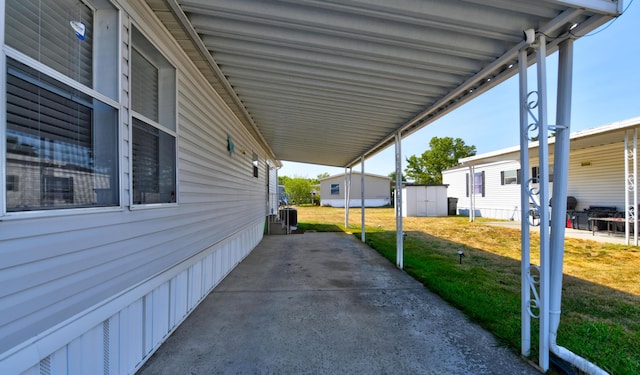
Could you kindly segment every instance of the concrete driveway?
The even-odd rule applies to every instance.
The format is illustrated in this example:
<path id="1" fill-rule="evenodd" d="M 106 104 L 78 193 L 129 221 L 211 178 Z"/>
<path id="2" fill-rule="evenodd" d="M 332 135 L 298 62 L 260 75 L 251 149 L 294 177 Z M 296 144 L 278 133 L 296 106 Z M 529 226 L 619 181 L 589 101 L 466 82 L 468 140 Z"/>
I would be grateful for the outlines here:
<path id="1" fill-rule="evenodd" d="M 515 353 L 499 346 L 491 335 L 476 325 L 469 322 L 464 316 L 353 236 L 342 233 L 307 233 L 284 236 L 269 236 L 213 291 L 140 370 L 140 374 L 498 374 L 540 374 Z"/>

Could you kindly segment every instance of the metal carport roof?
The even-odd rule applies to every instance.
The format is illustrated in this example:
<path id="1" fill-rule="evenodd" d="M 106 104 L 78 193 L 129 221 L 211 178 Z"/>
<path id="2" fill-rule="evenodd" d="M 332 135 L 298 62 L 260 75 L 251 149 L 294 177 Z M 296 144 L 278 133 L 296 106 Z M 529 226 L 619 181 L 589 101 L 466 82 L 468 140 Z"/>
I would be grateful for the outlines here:
<path id="1" fill-rule="evenodd" d="M 552 53 L 563 40 L 584 35 L 619 14 L 622 2 L 607 0 L 532 1 L 526 0 L 367 0 L 317 1 L 313 0 L 269 1 L 257 0 L 145 0 L 242 121 L 272 152 L 276 159 L 344 167 L 358 164 L 361 156 L 370 156 L 394 143 L 394 134 L 408 135 L 517 73 L 517 52 L 524 47 L 523 30 L 530 28 L 547 35 L 547 53 Z"/>

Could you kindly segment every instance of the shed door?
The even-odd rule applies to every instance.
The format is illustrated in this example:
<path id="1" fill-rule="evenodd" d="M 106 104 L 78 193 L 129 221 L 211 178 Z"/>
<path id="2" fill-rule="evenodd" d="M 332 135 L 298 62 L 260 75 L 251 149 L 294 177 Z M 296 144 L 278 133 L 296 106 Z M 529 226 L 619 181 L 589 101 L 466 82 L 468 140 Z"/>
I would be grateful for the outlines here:
<path id="1" fill-rule="evenodd" d="M 438 189 L 434 187 L 430 188 L 426 186 L 425 191 L 426 200 L 425 198 L 425 216 L 438 216 Z"/>
<path id="2" fill-rule="evenodd" d="M 424 186 L 416 189 L 416 216 L 433 216 L 437 215 L 437 189 L 435 189 Z"/>

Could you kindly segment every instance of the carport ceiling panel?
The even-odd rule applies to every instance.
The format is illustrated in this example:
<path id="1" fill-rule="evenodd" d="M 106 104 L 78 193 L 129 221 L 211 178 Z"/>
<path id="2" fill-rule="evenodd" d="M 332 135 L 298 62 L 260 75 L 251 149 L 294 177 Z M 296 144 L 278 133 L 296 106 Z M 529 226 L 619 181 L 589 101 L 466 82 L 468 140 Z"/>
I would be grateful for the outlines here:
<path id="1" fill-rule="evenodd" d="M 325 1 L 307 0 L 275 1 L 253 0 L 186 0 L 178 3 L 193 28 L 276 156 L 280 159 L 343 166 L 388 140 L 391 135 L 467 81 L 522 40 L 522 30 L 543 26 L 567 8 L 566 2 L 546 0 L 537 1 L 515 0 L 419 0 Z"/>

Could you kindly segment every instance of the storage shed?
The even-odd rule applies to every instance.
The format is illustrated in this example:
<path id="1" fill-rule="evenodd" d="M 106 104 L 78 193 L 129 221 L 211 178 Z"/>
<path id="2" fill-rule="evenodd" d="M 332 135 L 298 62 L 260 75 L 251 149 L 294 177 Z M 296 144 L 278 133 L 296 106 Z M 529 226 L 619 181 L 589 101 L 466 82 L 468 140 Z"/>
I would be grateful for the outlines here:
<path id="1" fill-rule="evenodd" d="M 429 184 L 425 185 L 407 185 L 402 190 L 402 203 L 403 216 L 415 217 L 420 216 L 447 216 L 448 212 L 447 189 L 449 185 L 440 185 Z"/>

